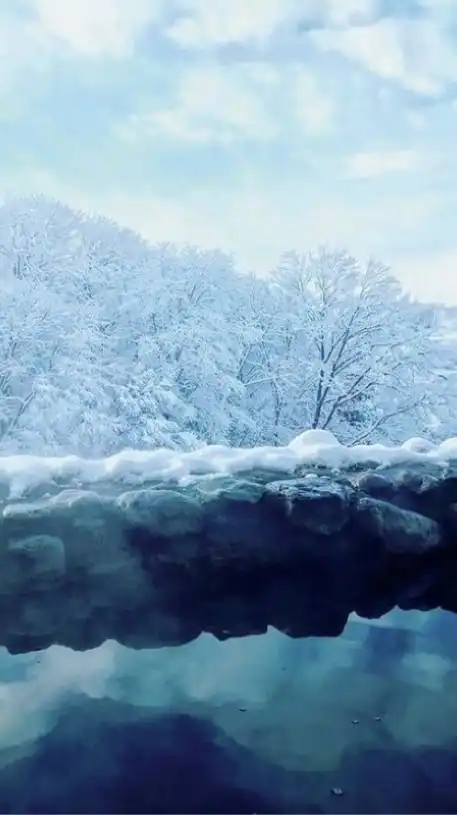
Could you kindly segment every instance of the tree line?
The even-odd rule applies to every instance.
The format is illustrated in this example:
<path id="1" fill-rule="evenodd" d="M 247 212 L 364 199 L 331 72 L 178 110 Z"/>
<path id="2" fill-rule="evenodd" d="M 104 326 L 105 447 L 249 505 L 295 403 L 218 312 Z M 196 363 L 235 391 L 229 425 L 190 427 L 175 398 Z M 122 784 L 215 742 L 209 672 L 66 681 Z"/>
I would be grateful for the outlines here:
<path id="1" fill-rule="evenodd" d="M 75 211 L 60 202 L 40 197 L 7 200 L 0 208 L 0 453 L 108 455 L 121 449 L 166 446 L 186 449 L 204 442 L 238 445 L 282 444 L 307 427 L 330 429 L 343 442 L 401 441 L 413 435 L 440 437 L 452 434 L 454 347 L 442 339 L 437 311 L 406 296 L 390 270 L 376 259 L 359 262 L 346 251 L 324 248 L 306 252 L 286 251 L 266 279 L 237 270 L 233 258 L 220 251 L 161 243 L 152 246 L 138 235 L 106 219 Z"/>

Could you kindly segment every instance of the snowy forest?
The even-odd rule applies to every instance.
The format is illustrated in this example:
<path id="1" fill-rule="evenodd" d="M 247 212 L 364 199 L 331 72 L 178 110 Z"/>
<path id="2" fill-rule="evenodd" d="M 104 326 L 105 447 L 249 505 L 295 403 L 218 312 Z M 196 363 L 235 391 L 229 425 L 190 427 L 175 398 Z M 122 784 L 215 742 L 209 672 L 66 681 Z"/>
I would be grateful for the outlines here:
<path id="1" fill-rule="evenodd" d="M 435 441 L 457 433 L 452 410 L 457 387 L 454 373 L 456 348 L 446 327 L 449 321 L 446 309 L 421 304 L 406 296 L 391 271 L 376 259 L 356 260 L 347 251 L 316 247 L 285 251 L 263 279 L 236 267 L 233 258 L 221 251 L 159 243 L 152 246 L 138 235 L 106 219 L 90 216 L 56 201 L 37 197 L 6 200 L 0 208 L 0 453 L 110 455 L 122 449 L 166 447 L 189 449 L 208 442 L 242 446 L 286 443 L 305 428 L 328 428 L 343 442 L 396 442 L 421 434 Z"/>

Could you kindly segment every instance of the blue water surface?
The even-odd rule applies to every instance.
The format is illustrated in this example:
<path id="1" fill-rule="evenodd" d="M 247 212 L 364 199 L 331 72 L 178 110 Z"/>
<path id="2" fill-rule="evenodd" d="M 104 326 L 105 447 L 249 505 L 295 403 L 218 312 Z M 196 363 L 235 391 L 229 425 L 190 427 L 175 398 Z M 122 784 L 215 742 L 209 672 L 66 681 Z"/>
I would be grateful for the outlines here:
<path id="1" fill-rule="evenodd" d="M 394 611 L 379 621 L 350 620 L 343 635 L 336 639 L 292 640 L 272 630 L 263 636 L 218 642 L 208 635 L 180 648 L 135 652 L 111 642 L 84 654 L 56 646 L 36 655 L 12 656 L 0 650 L 0 813 L 90 812 L 171 813 L 457 813 L 457 726 L 457 617 L 440 611 L 427 613 Z"/>

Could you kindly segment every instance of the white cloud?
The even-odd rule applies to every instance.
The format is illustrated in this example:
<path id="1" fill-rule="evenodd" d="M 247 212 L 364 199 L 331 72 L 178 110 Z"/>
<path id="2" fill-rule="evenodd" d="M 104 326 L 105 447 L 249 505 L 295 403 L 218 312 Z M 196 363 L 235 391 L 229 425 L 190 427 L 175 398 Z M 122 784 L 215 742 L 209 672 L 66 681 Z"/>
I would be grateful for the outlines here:
<path id="1" fill-rule="evenodd" d="M 337 52 L 382 78 L 396 81 L 408 89 L 421 93 L 432 95 L 438 94 L 446 84 L 457 79 L 457 51 L 440 22 L 430 17 L 422 19 L 406 19 L 384 18 L 372 24 L 354 26 L 341 29 L 325 29 L 312 31 L 308 34 L 322 50 Z"/>
<path id="2" fill-rule="evenodd" d="M 250 41 L 259 44 L 264 44 L 283 26 L 295 27 L 300 24 L 338 26 L 370 21 L 375 17 L 379 4 L 379 0 L 178 0 L 177 6 L 179 14 L 168 30 L 168 35 L 182 47 L 202 49 L 229 43 L 245 43 Z"/>
<path id="3" fill-rule="evenodd" d="M 178 197 L 137 194 L 131 191 L 111 189 L 101 192 L 65 184 L 49 172 L 26 170 L 22 179 L 14 178 L 15 194 L 42 193 L 64 201 L 75 208 L 104 215 L 156 242 L 164 241 L 197 244 L 203 247 L 217 247 L 234 253 L 242 269 L 252 269 L 262 274 L 270 270 L 284 249 L 295 248 L 305 250 L 323 243 L 347 248 L 361 259 L 373 254 L 392 266 L 393 272 L 418 297 L 457 304 L 457 249 L 439 254 L 407 254 L 391 247 L 411 243 L 416 233 L 425 234 L 428 228 L 433 240 L 433 224 L 442 207 L 450 206 L 439 195 L 429 194 L 411 196 L 379 195 L 358 201 L 347 196 L 326 195 L 315 188 L 311 190 L 301 183 L 275 185 L 273 191 L 250 184 L 248 180 L 231 190 L 221 189 L 216 196 L 213 191 L 187 191 Z"/>
<path id="4" fill-rule="evenodd" d="M 457 14 L 457 0 L 419 0 L 420 6 L 425 10 L 434 15 L 440 15 L 445 16 Z"/>
<path id="5" fill-rule="evenodd" d="M 74 207 L 103 214 L 155 241 L 191 242 L 206 246 L 217 246 L 237 253 L 243 266 L 265 272 L 283 249 L 294 247 L 304 249 L 324 243 L 343 245 L 356 253 L 383 255 L 390 243 L 426 225 L 442 203 L 440 198 L 432 194 L 409 196 L 373 196 L 368 200 L 350 199 L 346 196 L 327 195 L 315 187 L 304 192 L 302 181 L 275 184 L 274 193 L 253 183 L 247 176 L 234 189 L 221 189 L 216 197 L 212 190 L 191 190 L 177 198 L 164 196 L 143 195 L 111 189 L 101 194 L 91 190 L 64 185 L 52 174 L 45 172 L 32 172 L 28 170 L 21 183 L 16 179 L 16 191 L 41 192 L 67 202 Z"/>
<path id="6" fill-rule="evenodd" d="M 220 65 L 212 64 L 185 72 L 180 83 L 176 99 L 169 107 L 132 115 L 126 123 L 118 129 L 119 135 L 131 140 L 141 137 L 159 134 L 181 140 L 207 142 L 213 139 L 228 143 L 240 138 L 247 139 L 269 139 L 277 136 L 278 128 L 268 111 L 267 98 L 269 89 L 277 84 L 278 77 L 274 69 L 266 64 L 240 64 L 233 68 L 225 68 Z"/>
<path id="7" fill-rule="evenodd" d="M 330 26 L 346 26 L 355 23 L 362 23 L 369 22 L 375 18 L 378 12 L 380 4 L 379 0 L 325 0 L 319 4 L 322 16 L 321 21 Z"/>
<path id="8" fill-rule="evenodd" d="M 183 141 L 208 142 L 213 140 L 226 144 L 241 140 L 270 140 L 284 134 L 286 139 L 327 134 L 332 130 L 334 114 L 333 100 L 314 74 L 296 63 L 277 69 L 272 63 L 259 61 L 224 66 L 213 60 L 203 65 L 184 71 L 177 84 L 177 92 L 167 107 L 157 108 L 152 105 L 134 113 L 115 129 L 119 137 L 132 142 L 142 138 L 164 136 Z"/>
<path id="9" fill-rule="evenodd" d="M 426 158 L 417 151 L 409 149 L 403 149 L 392 151 L 369 151 L 356 153 L 348 157 L 346 162 L 347 174 L 349 177 L 359 179 L 369 179 L 383 176 L 387 174 L 402 172 L 409 172 L 421 169 L 428 163 Z"/>
<path id="10" fill-rule="evenodd" d="M 315 76 L 310 72 L 303 69 L 296 69 L 292 75 L 291 88 L 293 104 L 296 118 L 306 135 L 322 135 L 333 131 L 334 104 L 329 94 L 320 88 Z"/>
<path id="11" fill-rule="evenodd" d="M 149 24 L 158 22 L 166 0 L 23 0 L 23 6 L 13 0 L 0 0 L 0 96 L 2 103 L 0 110 L 0 119 L 8 118 L 26 105 L 31 96 L 35 97 L 40 93 L 42 79 L 38 74 L 58 70 L 59 58 L 75 55 L 83 57 L 109 56 L 119 58 L 131 56 L 137 39 Z"/>
<path id="12" fill-rule="evenodd" d="M 405 119 L 414 130 L 418 131 L 422 131 L 426 128 L 427 122 L 427 116 L 423 113 L 417 111 L 411 110 L 413 111 L 406 111 L 405 115 Z"/>
<path id="13" fill-rule="evenodd" d="M 229 43 L 241 43 L 251 40 L 263 42 L 267 40 L 281 23 L 293 15 L 297 5 L 297 0 L 182 0 L 178 5 L 182 13 L 168 30 L 169 36 L 182 46 L 201 48 Z"/>
<path id="14" fill-rule="evenodd" d="M 433 252 L 417 255 L 413 254 L 399 258 L 395 265 L 395 272 L 402 281 L 404 286 L 425 302 L 440 302 L 457 305 L 457 247 L 440 252 Z"/>
<path id="15" fill-rule="evenodd" d="M 419 275 L 431 275 L 425 264 L 416 278 L 407 274 L 409 267 L 405 264 L 396 265 L 396 253 L 390 252 L 391 244 L 426 227 L 438 203 L 433 196 L 388 196 L 369 204 L 318 193 L 303 194 L 303 189 L 275 189 L 272 196 L 262 189 L 245 187 L 215 196 L 200 194 L 178 201 L 168 198 L 111 196 L 98 204 L 100 210 L 121 223 L 137 230 L 152 241 L 164 240 L 195 243 L 207 248 L 218 247 L 234 254 L 241 269 L 254 271 L 262 275 L 271 271 L 283 250 L 294 248 L 305 250 L 324 244 L 346 248 L 362 259 L 373 255 L 393 264 L 393 272 L 419 297 L 428 289 Z M 435 297 L 446 292 L 448 271 L 442 264 L 437 267 L 433 285 L 429 280 L 430 295 Z M 457 302 L 457 285 L 449 289 L 448 300 Z"/>
<path id="16" fill-rule="evenodd" d="M 0 118 L 6 118 L 12 109 L 14 109 L 19 105 L 21 100 L 16 98 L 14 93 L 16 85 L 19 80 L 26 79 L 29 86 L 30 82 L 30 71 L 33 70 L 35 78 L 47 61 L 49 49 L 49 44 L 41 28 L 32 20 L 27 19 L 23 20 L 10 13 L 10 9 L 6 10 L 0 7 L 0 96 L 2 104 L 0 111 Z"/>
<path id="17" fill-rule="evenodd" d="M 117 56 L 125 56 L 132 51 L 136 38 L 146 25 L 157 20 L 162 9 L 162 0 L 31 0 L 32 6 L 37 16 L 38 21 L 43 30 L 49 37 L 61 42 L 75 51 L 88 56 L 108 55 Z"/>

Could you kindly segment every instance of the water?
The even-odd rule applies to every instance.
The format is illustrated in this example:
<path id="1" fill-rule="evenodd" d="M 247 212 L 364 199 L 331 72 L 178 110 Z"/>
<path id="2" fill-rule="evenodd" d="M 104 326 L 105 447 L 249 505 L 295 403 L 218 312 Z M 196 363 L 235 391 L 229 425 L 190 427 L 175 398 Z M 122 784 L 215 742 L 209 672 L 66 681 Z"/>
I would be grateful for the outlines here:
<path id="1" fill-rule="evenodd" d="M 57 647 L 40 654 L 11 657 L 4 652 L 0 656 L 0 812 L 192 812 L 457 813 L 457 724 L 457 616 L 438 613 L 395 612 L 374 623 L 353 618 L 340 638 L 292 641 L 272 630 L 264 636 L 218 643 L 208 635 L 182 648 L 134 652 L 112 643 L 82 655 Z"/>

